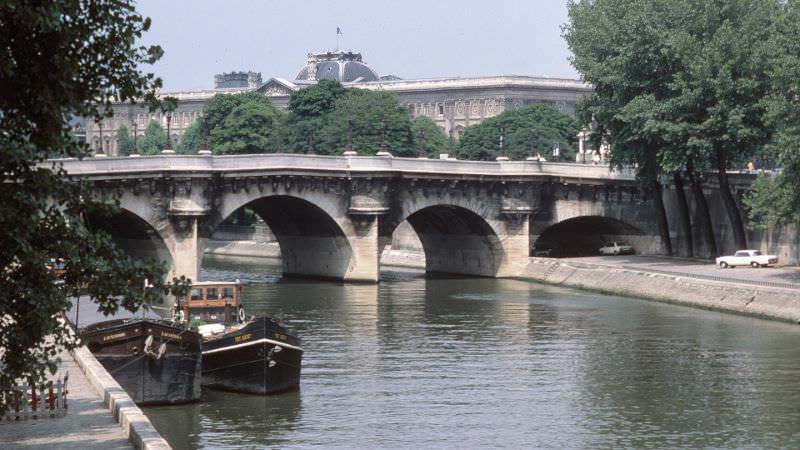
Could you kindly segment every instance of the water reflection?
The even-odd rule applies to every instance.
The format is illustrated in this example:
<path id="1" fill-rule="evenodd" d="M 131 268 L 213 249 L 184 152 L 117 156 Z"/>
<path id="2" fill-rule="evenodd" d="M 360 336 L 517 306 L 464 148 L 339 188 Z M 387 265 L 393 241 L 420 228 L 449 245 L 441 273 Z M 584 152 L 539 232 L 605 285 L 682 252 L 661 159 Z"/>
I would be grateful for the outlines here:
<path id="1" fill-rule="evenodd" d="M 145 410 L 158 430 L 176 450 L 200 448 L 250 448 L 257 446 L 280 448 L 292 443 L 287 439 L 300 421 L 301 403 L 301 393 L 296 391 L 269 397 L 248 395 L 221 391 L 205 390 L 201 402 L 188 405 L 176 406 L 150 407 Z"/>
<path id="2" fill-rule="evenodd" d="M 204 266 L 204 279 L 250 279 L 243 302 L 251 313 L 279 316 L 303 338 L 305 351 L 300 392 L 268 397 L 256 397 L 207 391 L 202 404 L 146 410 L 176 448 L 290 447 L 359 448 L 396 448 L 425 447 L 560 448 L 793 447 L 800 443 L 800 385 L 795 381 L 800 365 L 797 326 L 630 299 L 616 298 L 507 280 L 426 277 L 420 272 L 384 272 L 379 286 L 280 279 L 278 268 L 243 261 L 213 259 Z"/>

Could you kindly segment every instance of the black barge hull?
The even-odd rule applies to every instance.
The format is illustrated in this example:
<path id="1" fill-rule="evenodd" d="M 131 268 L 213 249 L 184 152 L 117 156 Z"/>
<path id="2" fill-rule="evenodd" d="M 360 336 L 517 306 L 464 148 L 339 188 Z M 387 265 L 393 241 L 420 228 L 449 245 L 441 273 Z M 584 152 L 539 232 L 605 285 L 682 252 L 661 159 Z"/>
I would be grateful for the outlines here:
<path id="1" fill-rule="evenodd" d="M 178 404 L 200 400 L 202 359 L 200 351 L 201 339 L 199 334 L 174 325 L 168 322 L 144 319 L 145 320 L 114 320 L 91 325 L 80 332 L 86 340 L 88 347 L 95 357 L 138 405 Z M 152 337 L 148 345 L 148 336 Z"/>
<path id="2" fill-rule="evenodd" d="M 203 386 L 216 389 L 256 394 L 273 394 L 297 389 L 299 385 L 303 350 L 300 346 L 300 341 L 274 320 L 268 317 L 260 317 L 238 330 L 203 342 L 202 381 Z"/>

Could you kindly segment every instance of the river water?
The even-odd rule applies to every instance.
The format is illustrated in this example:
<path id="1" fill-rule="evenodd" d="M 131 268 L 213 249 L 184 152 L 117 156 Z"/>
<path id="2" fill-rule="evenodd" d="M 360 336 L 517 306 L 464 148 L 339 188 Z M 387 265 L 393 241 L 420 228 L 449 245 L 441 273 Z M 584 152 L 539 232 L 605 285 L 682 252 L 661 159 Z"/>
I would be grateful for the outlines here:
<path id="1" fill-rule="evenodd" d="M 202 403 L 143 409 L 173 448 L 400 448 L 800 448 L 800 330 L 799 326 L 646 301 L 608 296 L 511 280 L 456 278 L 426 278 L 421 271 L 385 271 L 379 285 L 283 280 L 274 262 L 206 258 L 202 277 L 207 280 L 241 279 L 250 283 L 243 298 L 249 313 L 278 316 L 302 338 L 305 350 L 300 391 L 265 397 L 205 390 Z"/>

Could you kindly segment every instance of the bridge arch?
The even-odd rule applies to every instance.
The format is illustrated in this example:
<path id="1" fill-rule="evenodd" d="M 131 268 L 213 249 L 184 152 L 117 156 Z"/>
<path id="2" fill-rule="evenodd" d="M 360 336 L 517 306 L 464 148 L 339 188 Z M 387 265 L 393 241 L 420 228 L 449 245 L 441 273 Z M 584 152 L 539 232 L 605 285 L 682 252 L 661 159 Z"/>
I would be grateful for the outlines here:
<path id="1" fill-rule="evenodd" d="M 632 245 L 637 253 L 652 253 L 653 236 L 641 229 L 624 221 L 609 217 L 596 215 L 572 217 L 553 224 L 546 228 L 538 235 L 533 243 L 533 255 L 544 254 L 555 257 L 593 256 L 598 254 L 598 249 L 606 243 L 619 242 Z"/>
<path id="2" fill-rule="evenodd" d="M 110 216 L 104 216 L 93 214 L 86 214 L 86 223 L 90 230 L 95 231 L 101 230 L 109 234 L 118 247 L 134 258 L 145 261 L 150 260 L 166 263 L 169 270 L 174 268 L 174 259 L 167 243 L 157 228 L 143 217 L 128 209 L 121 208 L 120 211 Z"/>
<path id="3" fill-rule="evenodd" d="M 506 259 L 507 254 L 506 249 L 498 236 L 497 230 L 480 214 L 462 205 L 445 203 L 439 204 L 420 205 L 416 208 L 409 210 L 405 219 L 417 234 L 425 254 L 427 272 L 449 273 L 482 276 L 496 276 Z"/>
<path id="4" fill-rule="evenodd" d="M 259 195 L 254 198 L 240 198 L 225 204 L 224 214 L 214 224 L 214 228 L 238 210 L 245 207 L 253 211 L 267 224 L 277 240 L 280 247 L 284 276 L 295 276 L 342 280 L 347 279 L 355 267 L 357 257 L 345 227 L 334 218 L 335 203 L 284 194 Z M 208 230 L 209 236 L 214 230 Z"/>

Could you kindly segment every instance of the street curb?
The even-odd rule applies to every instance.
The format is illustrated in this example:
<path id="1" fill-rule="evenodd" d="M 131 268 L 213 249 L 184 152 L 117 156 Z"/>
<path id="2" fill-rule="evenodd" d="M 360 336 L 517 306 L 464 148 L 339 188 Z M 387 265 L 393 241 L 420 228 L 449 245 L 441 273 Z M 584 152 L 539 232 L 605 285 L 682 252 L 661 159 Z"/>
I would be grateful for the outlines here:
<path id="1" fill-rule="evenodd" d="M 171 450 L 170 446 L 154 427 L 144 413 L 135 404 L 129 396 L 97 360 L 85 346 L 75 349 L 72 353 L 73 357 L 99 395 L 103 397 L 104 404 L 112 414 L 114 418 L 120 425 L 124 433 L 136 448 L 144 450 Z"/>

